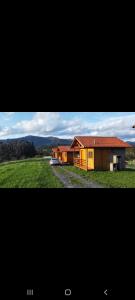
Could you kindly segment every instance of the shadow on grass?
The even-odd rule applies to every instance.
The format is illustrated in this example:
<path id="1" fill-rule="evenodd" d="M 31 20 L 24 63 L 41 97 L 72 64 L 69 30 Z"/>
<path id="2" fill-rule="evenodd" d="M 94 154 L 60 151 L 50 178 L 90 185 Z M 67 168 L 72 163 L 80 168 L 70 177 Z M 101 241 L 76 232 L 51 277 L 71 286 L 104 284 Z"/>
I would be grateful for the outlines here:
<path id="1" fill-rule="evenodd" d="M 129 171 L 127 172 L 131 171 L 129 172 L 135 172 L 135 167 L 134 169 L 132 168 L 127 168 L 123 171 Z"/>

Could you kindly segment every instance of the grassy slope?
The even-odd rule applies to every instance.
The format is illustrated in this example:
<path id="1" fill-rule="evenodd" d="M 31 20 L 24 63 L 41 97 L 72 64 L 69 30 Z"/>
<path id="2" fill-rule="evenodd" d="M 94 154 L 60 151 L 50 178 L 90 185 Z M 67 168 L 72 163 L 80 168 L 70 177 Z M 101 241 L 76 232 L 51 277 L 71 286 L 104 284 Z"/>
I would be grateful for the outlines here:
<path id="1" fill-rule="evenodd" d="M 47 160 L 39 159 L 32 159 L 28 160 L 13 162 L 0 164 L 0 188 L 58 188 L 63 186 L 55 176 L 53 175 L 51 167 L 49 165 Z M 102 184 L 108 187 L 119 188 L 135 188 L 135 170 L 129 170 L 118 172 L 102 172 L 104 171 L 98 172 L 95 171 L 87 172 L 79 169 L 75 167 L 69 166 L 64 167 L 65 168 L 81 175 L 85 178 L 90 179 L 97 182 Z"/>
<path id="2" fill-rule="evenodd" d="M 50 166 L 48 162 L 48 161 L 41 159 L 29 159 L 31 160 L 27 160 L 14 162 L 0 164 L 0 188 L 58 188 L 63 187 L 61 183 L 59 181 L 53 174 Z"/>
<path id="3" fill-rule="evenodd" d="M 95 181 L 102 184 L 107 187 L 118 188 L 135 188 L 135 170 L 127 170 L 118 172 L 100 171 L 91 171 L 87 172 L 83 170 L 80 170 L 80 169 L 73 166 L 69 166 L 68 165 L 67 170 L 72 171 L 78 174 L 83 176 L 85 178 L 90 179 L 93 181 Z"/>

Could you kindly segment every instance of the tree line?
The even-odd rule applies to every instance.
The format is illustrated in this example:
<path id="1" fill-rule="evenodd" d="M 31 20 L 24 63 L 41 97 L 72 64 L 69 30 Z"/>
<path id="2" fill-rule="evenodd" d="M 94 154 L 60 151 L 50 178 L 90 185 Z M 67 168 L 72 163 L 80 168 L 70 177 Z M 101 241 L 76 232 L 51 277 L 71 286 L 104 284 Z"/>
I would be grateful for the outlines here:
<path id="1" fill-rule="evenodd" d="M 127 148 L 126 151 L 126 160 L 134 160 L 135 158 L 135 147 L 131 148 Z"/>
<path id="2" fill-rule="evenodd" d="M 39 147 L 35 150 L 37 150 L 37 155 L 42 157 L 45 156 L 51 156 L 52 152 L 52 150 L 53 146 L 42 146 L 40 147 Z"/>
<path id="3" fill-rule="evenodd" d="M 35 148 L 33 144 L 33 143 L 28 142 L 24 141 L 15 141 L 8 143 L 0 142 L 0 162 L 4 162 L 7 161 L 23 159 L 28 158 L 34 157 L 37 153 Z"/>
<path id="4" fill-rule="evenodd" d="M 0 143 L 0 162 L 23 159 L 30 158 L 37 156 L 43 157 L 44 156 L 49 156 L 51 155 L 53 146 L 43 146 L 36 149 L 33 143 L 26 141 L 20 140 L 22 141 L 13 141 L 9 143 L 1 142 Z M 135 159 L 135 147 L 133 148 L 128 148 L 126 151 L 126 160 L 131 160 Z"/>

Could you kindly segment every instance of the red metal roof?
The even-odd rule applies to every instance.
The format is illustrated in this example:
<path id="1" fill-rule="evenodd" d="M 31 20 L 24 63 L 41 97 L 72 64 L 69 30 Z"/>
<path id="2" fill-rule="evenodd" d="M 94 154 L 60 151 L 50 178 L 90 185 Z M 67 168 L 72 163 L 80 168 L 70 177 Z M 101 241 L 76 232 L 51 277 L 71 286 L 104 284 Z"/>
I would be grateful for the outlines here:
<path id="1" fill-rule="evenodd" d="M 52 152 L 58 152 L 58 148 L 52 148 Z"/>
<path id="2" fill-rule="evenodd" d="M 78 146 L 76 149 L 72 148 L 69 146 L 59 146 L 56 148 L 52 148 L 52 152 L 74 152 L 79 151 L 79 150 Z"/>
<path id="3" fill-rule="evenodd" d="M 92 148 L 101 147 L 105 147 L 126 148 L 132 147 L 132 146 L 116 137 L 100 137 L 84 136 L 76 136 L 74 140 L 74 141 L 77 140 L 82 146 L 82 147 L 86 148 L 90 147 Z"/>
<path id="4" fill-rule="evenodd" d="M 72 147 L 68 146 L 58 146 L 58 150 L 61 152 L 73 152 L 74 150 L 70 148 Z"/>

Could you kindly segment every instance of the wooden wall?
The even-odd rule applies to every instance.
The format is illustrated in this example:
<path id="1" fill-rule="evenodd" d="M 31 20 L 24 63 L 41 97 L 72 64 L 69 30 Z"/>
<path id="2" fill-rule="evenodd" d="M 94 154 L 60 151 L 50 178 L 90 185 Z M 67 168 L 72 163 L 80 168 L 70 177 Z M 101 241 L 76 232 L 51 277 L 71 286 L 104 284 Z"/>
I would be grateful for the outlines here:
<path id="1" fill-rule="evenodd" d="M 110 163 L 113 162 L 113 157 L 114 155 L 122 157 L 121 158 L 121 164 L 123 170 L 125 166 L 125 149 L 123 148 L 118 148 L 102 149 L 103 148 L 97 149 L 95 147 L 95 170 L 110 170 Z"/>
<path id="2" fill-rule="evenodd" d="M 73 152 L 68 152 L 67 155 L 67 162 L 71 164 L 73 164 Z"/>
<path id="3" fill-rule="evenodd" d="M 67 163 L 67 152 L 62 152 L 62 161 L 63 163 Z"/>
<path id="4" fill-rule="evenodd" d="M 57 157 L 61 162 L 62 158 L 62 153 L 59 152 L 57 156 Z"/>
<path id="5" fill-rule="evenodd" d="M 95 170 L 110 170 L 110 149 L 99 149 L 95 148 Z"/>
<path id="6" fill-rule="evenodd" d="M 73 152 L 62 152 L 62 162 L 65 163 L 71 163 L 72 165 L 73 161 Z"/>

